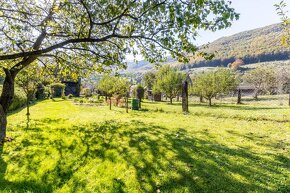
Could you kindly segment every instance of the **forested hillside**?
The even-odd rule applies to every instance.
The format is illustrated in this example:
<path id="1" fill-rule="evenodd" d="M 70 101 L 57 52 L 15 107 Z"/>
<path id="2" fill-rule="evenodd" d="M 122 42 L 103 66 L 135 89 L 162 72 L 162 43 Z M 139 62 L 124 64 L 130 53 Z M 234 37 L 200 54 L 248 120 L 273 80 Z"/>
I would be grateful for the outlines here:
<path id="1" fill-rule="evenodd" d="M 241 58 L 245 64 L 251 64 L 255 63 L 273 61 L 284 60 L 288 60 L 290 57 L 290 47 L 282 46 L 281 41 L 281 30 L 282 32 L 281 24 L 275 24 L 269 26 L 239 33 L 231 36 L 221 38 L 207 45 L 201 46 L 201 51 L 211 54 L 214 54 L 214 58 L 211 60 L 206 60 L 198 56 L 192 57 L 190 64 L 182 64 L 175 61 L 171 59 L 165 63 L 181 69 L 182 70 L 190 68 L 207 67 L 226 66 L 230 63 L 234 62 L 236 58 Z M 140 61 L 139 63 L 130 63 L 128 67 L 128 71 L 144 71 L 152 69 L 153 65 L 148 62 L 144 61 Z"/>
<path id="2" fill-rule="evenodd" d="M 203 47 L 201 50 L 207 53 L 214 54 L 215 56 L 212 61 L 207 61 L 201 58 L 196 58 L 191 61 L 190 67 L 194 67 L 217 66 L 221 65 L 225 66 L 229 63 L 233 62 L 237 58 L 241 58 L 247 64 L 255 63 L 260 62 L 280 60 L 288 60 L 290 52 L 290 47 L 282 46 L 281 41 L 281 31 L 282 29 L 280 24 L 275 24 L 270 26 L 269 26 L 239 33 L 232 36 L 226 37 L 221 38 L 213 42 L 208 45 Z"/>

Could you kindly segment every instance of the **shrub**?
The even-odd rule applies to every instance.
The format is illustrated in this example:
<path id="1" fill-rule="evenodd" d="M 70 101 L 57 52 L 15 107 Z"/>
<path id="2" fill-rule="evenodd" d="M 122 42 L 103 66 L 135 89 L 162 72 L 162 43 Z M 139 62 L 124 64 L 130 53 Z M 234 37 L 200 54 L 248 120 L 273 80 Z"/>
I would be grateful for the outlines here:
<path id="1" fill-rule="evenodd" d="M 17 87 L 15 89 L 15 93 L 13 102 L 9 108 L 9 111 L 12 111 L 22 107 L 25 106 L 26 102 L 26 95 L 25 93 L 21 88 Z M 0 86 L 0 92 L 2 92 L 2 86 Z"/>
<path id="2" fill-rule="evenodd" d="M 89 88 L 84 88 L 82 91 L 83 95 L 86 97 L 91 97 L 92 95 L 91 89 Z"/>
<path id="3" fill-rule="evenodd" d="M 50 85 L 51 91 L 51 95 L 52 99 L 54 97 L 60 97 L 64 96 L 64 94 L 65 84 L 59 83 L 53 83 Z"/>
<path id="4" fill-rule="evenodd" d="M 37 86 L 37 89 L 35 95 L 36 99 L 41 100 L 48 98 L 48 93 L 46 87 L 41 83 L 40 82 Z"/>
<path id="5" fill-rule="evenodd" d="M 72 93 L 71 95 L 70 93 L 67 97 L 69 98 L 67 99 L 72 99 L 73 97 Z"/>

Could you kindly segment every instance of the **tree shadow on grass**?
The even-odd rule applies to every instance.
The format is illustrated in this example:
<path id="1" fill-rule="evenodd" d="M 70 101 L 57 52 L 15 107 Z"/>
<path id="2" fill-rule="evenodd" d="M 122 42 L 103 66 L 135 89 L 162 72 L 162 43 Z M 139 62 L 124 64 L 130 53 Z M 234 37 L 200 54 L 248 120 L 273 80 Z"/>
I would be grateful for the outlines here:
<path id="1" fill-rule="evenodd" d="M 0 189 L 15 192 L 51 192 L 67 186 L 70 192 L 81 190 L 87 192 L 128 192 L 132 191 L 139 192 L 155 192 L 159 190 L 163 192 L 274 192 L 282 192 L 287 189 L 278 190 L 284 184 L 274 184 L 272 175 L 283 175 L 272 166 L 286 167 L 284 161 L 266 159 L 247 149 L 239 148 L 230 148 L 216 141 L 205 132 L 195 136 L 180 127 L 172 130 L 156 125 L 149 125 L 139 121 L 132 121 L 128 123 L 117 122 L 112 120 L 97 124 L 78 126 L 65 130 L 60 130 L 59 138 L 47 136 L 44 132 L 40 142 L 34 139 L 34 144 L 29 143 L 26 139 L 21 141 L 19 145 L 24 148 L 16 150 L 21 152 L 22 157 L 17 159 L 17 154 L 9 158 L 12 163 L 16 163 L 27 171 L 36 174 L 47 158 L 53 154 L 55 163 L 51 163 L 51 170 L 38 175 L 39 181 L 34 180 L 11 182 L 5 178 L 7 165 L 11 162 L 4 162 L 2 148 L 0 152 Z M 89 174 L 93 168 L 87 167 L 96 161 L 99 168 L 106 167 L 105 163 L 109 163 L 116 168 L 121 164 L 126 165 L 126 169 L 119 173 L 111 173 L 103 169 L 98 174 L 101 179 L 106 177 L 106 189 L 96 182 L 92 184 L 85 181 L 86 175 L 76 178 L 77 174 Z M 131 170 L 129 176 L 123 175 L 127 170 Z M 130 185 L 132 178 L 134 178 L 134 186 Z M 37 143 L 44 147 L 36 148 Z M 38 162 L 33 161 L 39 156 Z M 33 151 L 28 150 L 33 147 Z"/>
<path id="2" fill-rule="evenodd" d="M 40 183 L 35 181 L 19 181 L 15 182 L 11 181 L 10 180 L 5 178 L 6 171 L 7 167 L 7 163 L 5 162 L 3 158 L 4 152 L 3 153 L 4 146 L 5 145 L 1 146 L 0 147 L 0 192 L 24 192 L 38 192 L 40 193 L 45 192 L 47 193 L 52 192 L 52 189 L 50 185 L 45 185 L 44 183 Z"/>

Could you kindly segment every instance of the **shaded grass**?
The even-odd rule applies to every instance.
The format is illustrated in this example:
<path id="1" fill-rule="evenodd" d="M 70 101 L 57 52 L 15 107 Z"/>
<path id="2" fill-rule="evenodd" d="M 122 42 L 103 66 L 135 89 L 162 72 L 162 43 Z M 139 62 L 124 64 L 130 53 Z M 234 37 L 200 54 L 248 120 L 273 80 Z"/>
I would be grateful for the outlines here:
<path id="1" fill-rule="evenodd" d="M 114 108 L 110 112 L 107 107 L 91 107 L 75 106 L 69 101 L 42 101 L 31 108 L 31 123 L 30 128 L 26 130 L 25 111 L 14 114 L 9 117 L 9 136 L 16 138 L 13 142 L 5 144 L 4 148 L 0 149 L 0 192 L 154 192 L 158 190 L 165 192 L 289 192 L 289 137 L 289 107 L 237 106 L 225 104 L 211 108 L 201 105 L 193 104 L 190 108 L 191 113 L 186 115 L 180 113 L 181 106 L 146 102 L 142 103 L 145 111 L 136 111 L 126 114 L 124 109 Z"/>

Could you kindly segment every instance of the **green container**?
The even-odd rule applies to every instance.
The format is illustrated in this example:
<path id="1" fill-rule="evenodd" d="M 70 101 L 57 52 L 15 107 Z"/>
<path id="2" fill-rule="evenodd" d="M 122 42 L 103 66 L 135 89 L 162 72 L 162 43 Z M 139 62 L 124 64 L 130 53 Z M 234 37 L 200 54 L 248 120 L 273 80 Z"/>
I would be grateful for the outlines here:
<path id="1" fill-rule="evenodd" d="M 132 99 L 132 110 L 139 110 L 139 100 L 137 99 Z"/>

